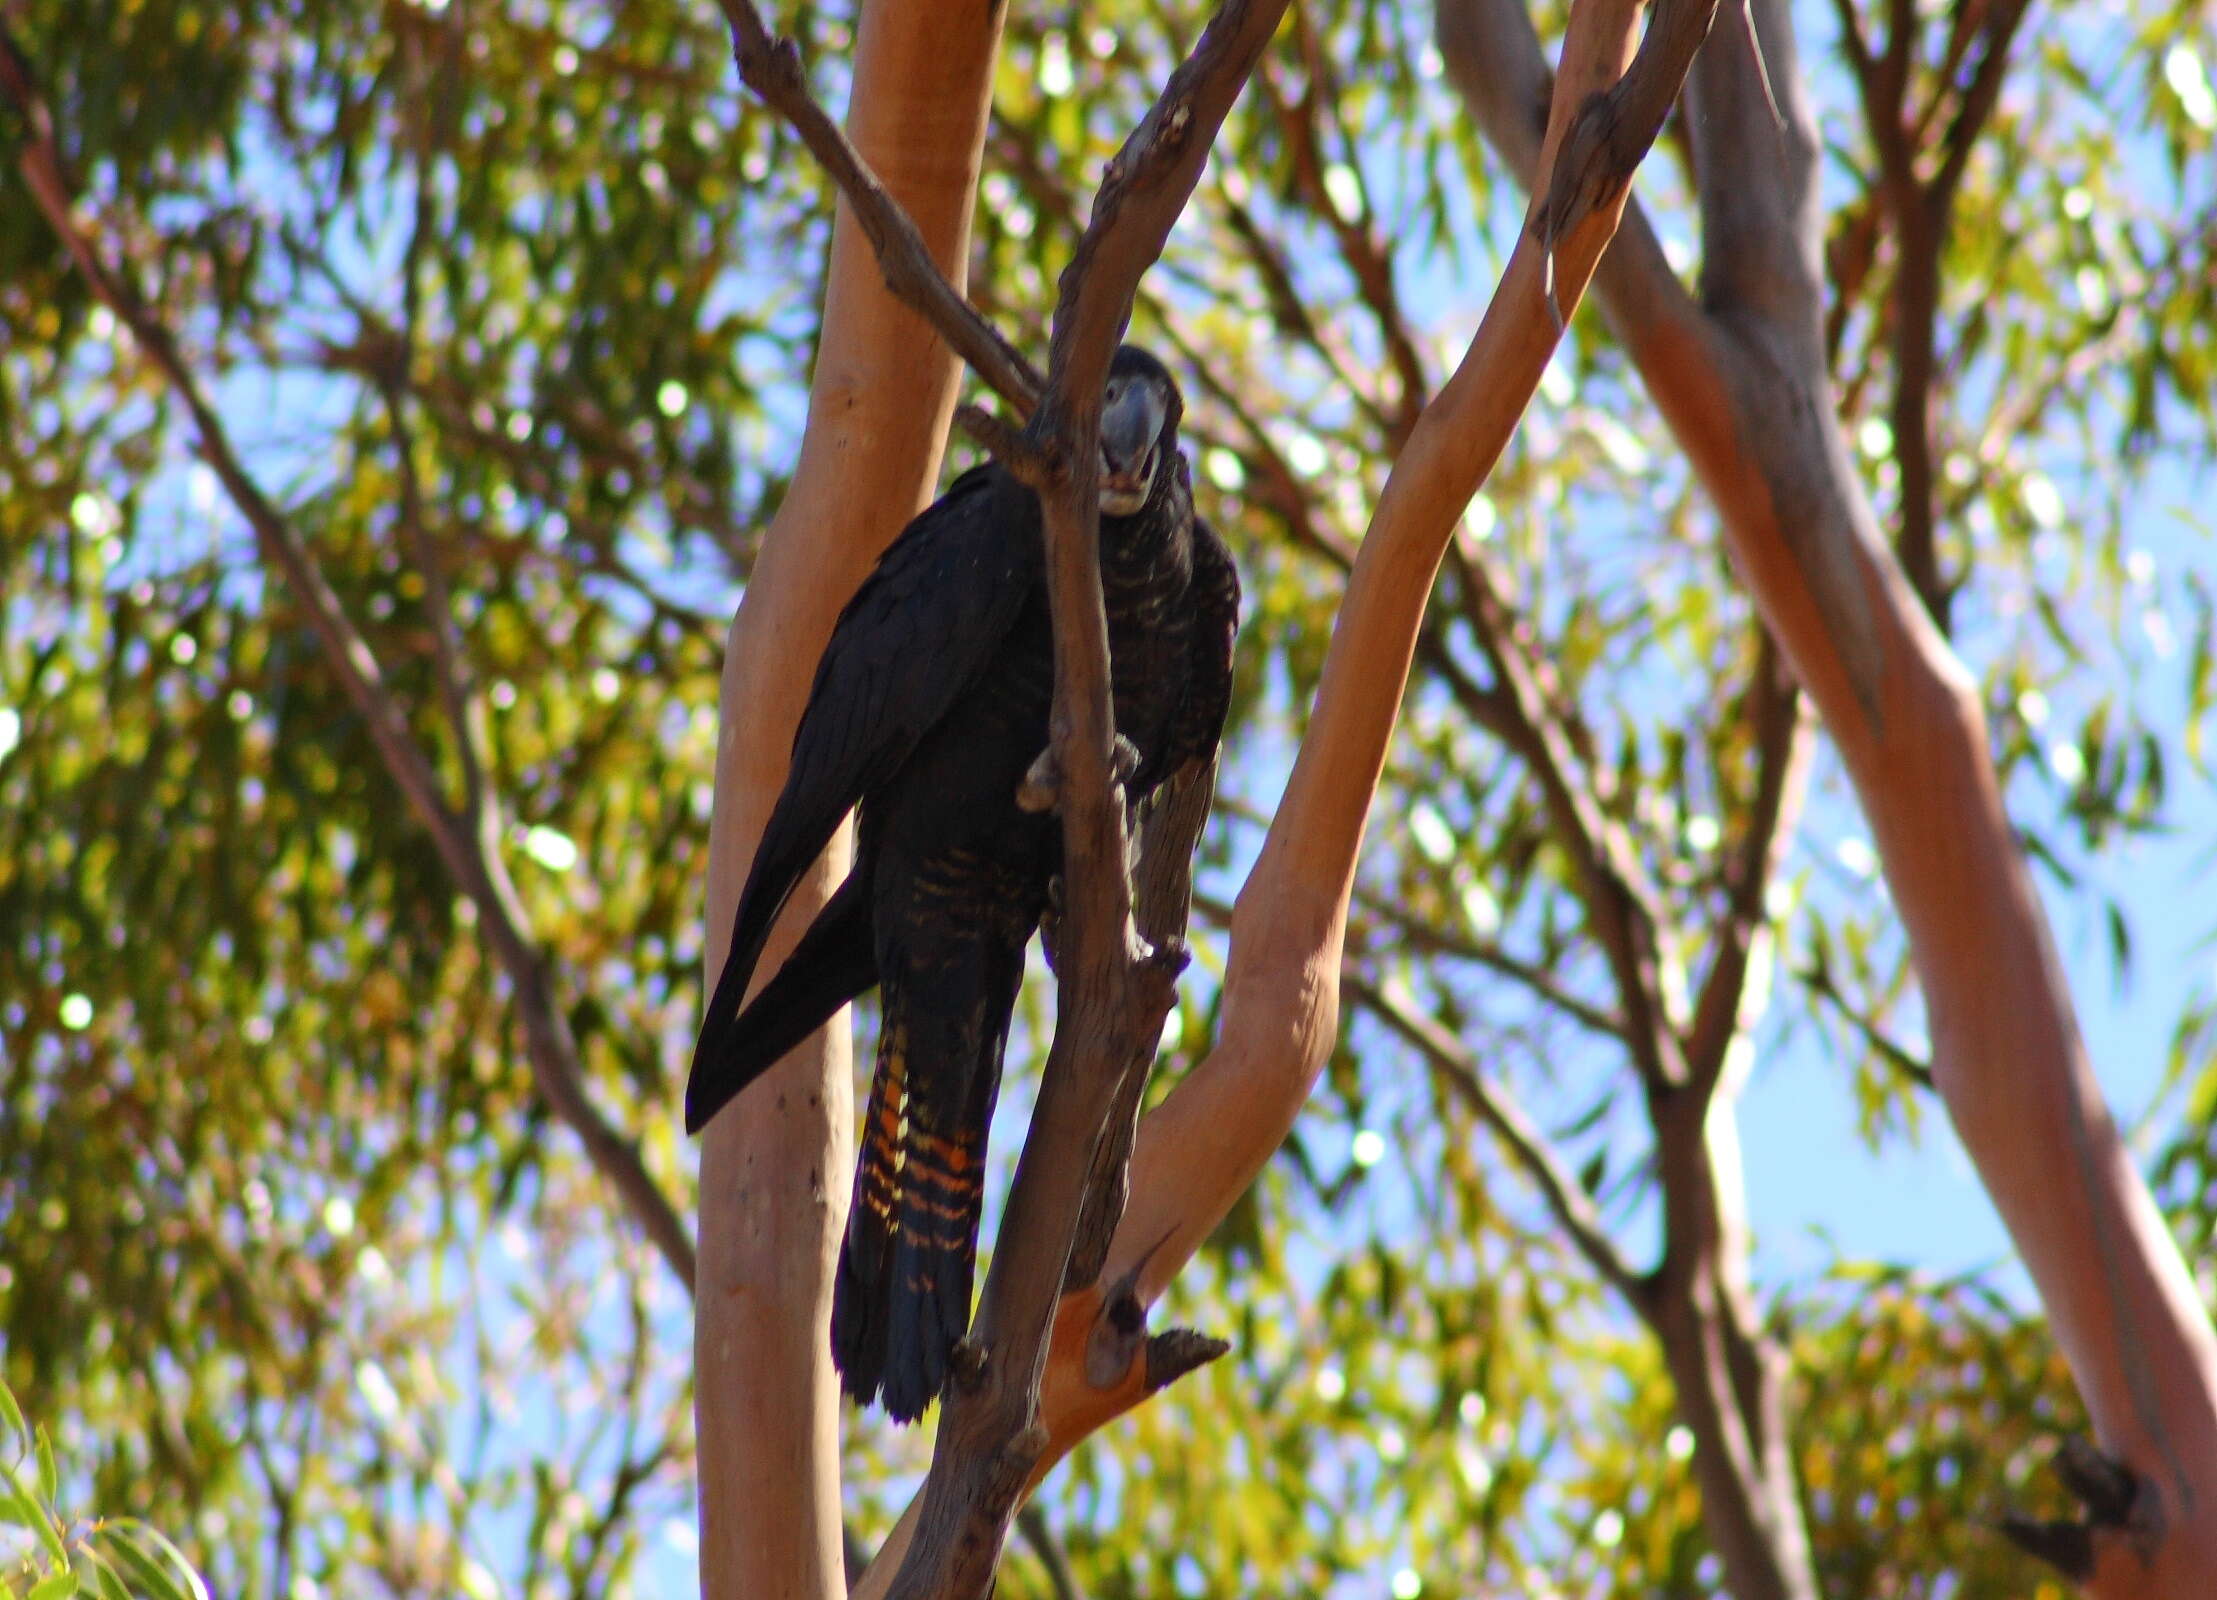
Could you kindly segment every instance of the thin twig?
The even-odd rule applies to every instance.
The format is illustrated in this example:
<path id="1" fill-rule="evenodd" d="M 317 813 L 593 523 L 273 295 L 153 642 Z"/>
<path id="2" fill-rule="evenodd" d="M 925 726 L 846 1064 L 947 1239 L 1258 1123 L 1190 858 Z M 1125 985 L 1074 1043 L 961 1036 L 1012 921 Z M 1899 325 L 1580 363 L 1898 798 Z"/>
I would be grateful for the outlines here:
<path id="1" fill-rule="evenodd" d="M 971 305 L 936 266 L 917 229 L 810 92 L 798 49 L 791 40 L 773 37 L 751 0 L 718 0 L 732 33 L 736 63 L 742 80 L 789 123 L 832 178 L 873 247 L 889 291 L 923 315 L 959 356 L 1021 414 L 1029 414 L 1042 392 L 1041 379 L 1019 351 Z"/>
<path id="2" fill-rule="evenodd" d="M 1726 909 L 1714 934 L 1711 968 L 1697 996 L 1684 1047 L 1696 1088 L 1705 1093 L 1715 1091 L 1732 1041 L 1740 1032 L 1740 1010 L 1756 934 L 1766 918 L 1765 894 L 1798 816 L 1813 737 L 1813 726 L 1802 715 L 1802 700 L 1773 639 L 1758 623 L 1758 641 L 1748 690 L 1742 701 L 1755 744 L 1755 792 L 1726 869 Z"/>
<path id="3" fill-rule="evenodd" d="M 1931 182 L 1931 193 L 1944 205 L 1951 205 L 1972 153 L 1997 105 L 2009 63 L 2010 47 L 2028 9 L 2027 0 L 2005 0 L 1997 6 L 1965 2 L 1958 12 L 1982 17 L 1987 46 L 1942 139 L 1942 163 Z"/>
<path id="4" fill-rule="evenodd" d="M 1625 1044 L 1627 1031 L 1620 1016 L 1579 996 L 1550 968 L 1516 956 L 1496 941 L 1456 935 L 1414 916 L 1375 891 L 1358 886 L 1355 900 L 1370 915 L 1389 922 L 1402 936 L 1429 953 L 1479 964 L 1517 982 L 1547 1005 L 1559 1011 L 1588 1030 Z"/>
<path id="5" fill-rule="evenodd" d="M 1578 870 L 1576 889 L 1616 979 L 1625 1038 L 1643 1078 L 1653 1087 L 1684 1084 L 1689 1072 L 1663 999 L 1659 897 L 1623 827 L 1604 811 L 1587 783 L 1582 782 L 1567 720 L 1556 712 L 1545 663 L 1518 639 L 1514 616 L 1482 561 L 1466 561 L 1466 611 L 1490 659 L 1510 721 L 1503 737 L 1529 766 L 1545 797 L 1554 833 Z"/>
<path id="6" fill-rule="evenodd" d="M 1547 1138 L 1506 1088 L 1488 1075 L 1438 1023 L 1364 977 L 1348 974 L 1342 977 L 1343 989 L 1422 1053 L 1441 1077 L 1492 1129 L 1540 1191 L 1551 1212 L 1592 1267 L 1643 1319 L 1652 1317 L 1652 1282 L 1629 1265 L 1609 1234 L 1592 1199 Z"/>
<path id="7" fill-rule="evenodd" d="M 1455 935 L 1400 908 L 1379 892 L 1358 884 L 1353 900 L 1365 913 L 1391 925 L 1397 934 L 1428 954 L 1462 960 L 1489 968 L 1528 989 L 1535 997 L 1592 1032 L 1626 1043 L 1622 1020 L 1571 991 L 1551 970 L 1514 955 L 1496 942 Z M 1192 898 L 1193 908 L 1219 929 L 1230 928 L 1233 905 L 1217 896 L 1196 892 Z"/>
<path id="8" fill-rule="evenodd" d="M 1897 251 L 1893 290 L 1894 387 L 1889 417 L 1900 480 L 1900 526 L 1895 544 L 1908 577 L 1943 632 L 1949 624 L 1954 584 L 1941 569 L 1938 546 L 1940 511 L 1933 404 L 1941 375 L 1938 351 L 1941 271 L 1956 195 L 1972 150 L 1998 102 L 2012 41 L 2026 9 L 2023 0 L 2004 0 L 1998 7 L 1959 0 L 1948 49 L 1950 63 L 1957 61 L 1973 35 L 1983 34 L 1987 46 L 1942 136 L 1940 166 L 1928 181 L 1917 170 L 1923 142 L 1939 107 L 1952 96 L 1952 73 L 1940 75 L 1925 107 L 1912 115 L 1908 100 L 1920 26 L 1912 5 L 1893 4 L 1885 56 L 1874 61 L 1859 33 L 1852 0 L 1837 0 L 1847 52 L 1880 168 L 1878 190 L 1892 219 Z"/>
<path id="9" fill-rule="evenodd" d="M 1067 1552 L 1047 1521 L 1043 1511 L 1034 1503 L 1027 1505 L 1017 1513 L 1017 1525 L 1045 1570 L 1056 1600 L 1085 1600 L 1084 1592 L 1071 1568 Z"/>
<path id="10" fill-rule="evenodd" d="M 1873 1019 L 1857 1009 L 1839 987 L 1827 964 L 1819 964 L 1796 971 L 1794 975 L 1813 996 L 1828 1003 L 1871 1049 L 1912 1084 L 1931 1093 L 1935 1087 L 1931 1065 L 1887 1036 Z"/>

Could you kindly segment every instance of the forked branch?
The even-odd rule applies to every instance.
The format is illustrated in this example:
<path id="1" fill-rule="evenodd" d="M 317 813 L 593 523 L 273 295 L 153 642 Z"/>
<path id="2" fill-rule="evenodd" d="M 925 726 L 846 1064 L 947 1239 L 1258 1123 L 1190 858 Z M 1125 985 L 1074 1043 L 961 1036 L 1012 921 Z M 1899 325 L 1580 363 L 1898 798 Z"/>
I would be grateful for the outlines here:
<path id="1" fill-rule="evenodd" d="M 1729 51 L 1703 54 L 1688 91 L 1704 226 L 1703 304 L 1684 294 L 1658 257 L 1644 252 L 1613 266 L 1603 286 L 1616 329 L 1718 508 L 1736 565 L 1800 683 L 1821 712 L 1857 788 L 1908 935 L 1932 1024 L 1934 1080 L 2040 1291 L 2108 1455 L 2127 1464 L 2153 1512 L 2140 1533 L 2091 1540 L 2088 1593 L 2200 1596 L 2217 1561 L 2217 1526 L 2193 1509 L 2217 1499 L 2217 1338 L 2092 1080 L 2051 937 L 2015 846 L 1997 788 L 1979 698 L 1885 550 L 1841 432 L 1826 359 L 1815 119 L 1798 76 L 1790 17 L 1782 0 L 1757 0 L 1754 11 L 1786 125 L 1782 137 L 1749 64 Z M 1501 48 L 1499 73 L 1467 54 L 1456 76 L 1523 177 L 1516 88 L 1544 70 L 1521 7 L 1510 0 L 1442 0 L 1442 45 L 1484 34 Z M 1879 106 L 1898 105 L 1915 7 L 1899 0 L 1885 56 L 1855 46 L 1856 67 L 1873 72 Z M 1983 116 L 1984 95 L 1965 101 L 1964 138 Z"/>
<path id="2" fill-rule="evenodd" d="M 1041 394 L 1041 381 L 1035 369 L 941 272 L 915 225 L 810 92 L 797 45 L 771 34 L 752 0 L 718 0 L 732 33 L 735 59 L 742 80 L 791 125 L 836 185 L 871 243 L 888 290 L 926 318 L 962 359 L 1020 413 L 1028 413 Z"/>

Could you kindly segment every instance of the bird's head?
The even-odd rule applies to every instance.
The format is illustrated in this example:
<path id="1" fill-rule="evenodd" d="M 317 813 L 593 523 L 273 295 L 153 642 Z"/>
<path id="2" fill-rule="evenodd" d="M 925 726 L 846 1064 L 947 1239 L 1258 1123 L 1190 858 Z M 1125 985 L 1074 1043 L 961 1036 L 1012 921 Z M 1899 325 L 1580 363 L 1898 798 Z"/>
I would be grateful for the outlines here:
<path id="1" fill-rule="evenodd" d="M 1182 397 L 1168 370 L 1151 353 L 1125 344 L 1112 357 L 1100 424 L 1100 511 L 1104 516 L 1128 517 L 1146 505 L 1157 479 L 1176 452 L 1176 434 L 1182 411 Z"/>

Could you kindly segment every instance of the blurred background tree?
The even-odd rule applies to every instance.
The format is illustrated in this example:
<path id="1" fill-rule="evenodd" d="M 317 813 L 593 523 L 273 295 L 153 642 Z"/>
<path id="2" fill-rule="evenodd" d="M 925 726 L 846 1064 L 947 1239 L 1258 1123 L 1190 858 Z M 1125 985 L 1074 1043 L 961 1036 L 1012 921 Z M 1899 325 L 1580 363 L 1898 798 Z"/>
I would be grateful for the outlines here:
<path id="1" fill-rule="evenodd" d="M 446 835 L 403 788 L 391 742 L 160 374 L 89 291 L 24 186 L 21 124 L 0 114 L 0 1054 L 0 1373 L 54 1430 L 83 1501 L 152 1517 L 225 1594 L 530 1595 L 682 1590 L 693 1563 L 686 1244 L 695 1168 L 674 1108 L 695 1014 L 718 643 L 799 435 L 831 193 L 785 129 L 739 91 L 713 10 L 661 0 L 392 0 L 380 6 L 17 0 L 5 15 L 43 85 L 88 218 L 164 325 L 230 442 L 382 672 L 374 694 L 437 782 Z M 1719 556 L 1714 517 L 1599 319 L 1584 316 L 1449 558 L 1358 887 L 1343 1041 L 1292 1140 L 1173 1296 L 1177 1317 L 1234 1338 L 1235 1355 L 1108 1433 L 1049 1484 L 1003 1574 L 1010 1595 L 1724 1593 L 1668 1363 L 1596 1256 L 1644 1269 L 1664 1208 L 1637 1038 L 1550 783 L 1576 788 L 1650 898 L 1665 1010 L 1691 1027 L 1722 921 L 1743 920 L 1749 957 L 1724 996 L 1719 1181 L 1741 1196 L 1736 1110 L 1751 1086 L 1807 1097 L 1818 1149 L 1858 1139 L 1898 1160 L 1931 1137 L 1920 1008 L 1851 798 Z M 1835 379 L 1866 483 L 1984 693 L 2012 813 L 2085 991 L 2133 975 L 2169 1059 L 2135 1063 L 2147 1158 L 2192 1260 L 2210 1237 L 2211 997 L 2191 819 L 2207 814 L 2217 316 L 2217 34 L 2199 9 L 2066 6 L 2026 16 L 1939 211 L 1909 191 L 1946 170 L 1988 8 L 1841 5 L 1796 12 L 1822 133 Z M 1399 443 L 1475 319 L 1524 209 L 1459 99 L 1428 10 L 1349 0 L 1296 6 L 1153 277 L 1135 326 L 1182 373 L 1203 508 L 1235 543 L 1250 597 L 1238 710 L 1202 898 L 1238 884 L 1302 727 L 1347 563 Z M 1985 1524 L 2044 1502 L 2036 1467 L 2077 1406 L 2020 1279 L 1826 1245 L 1755 1255 L 1750 1337 L 1779 1363 L 1796 1503 L 1826 1593 L 2022 1595 L 2049 1581 Z M 1095 178 L 1207 12 L 1117 0 L 1009 15 L 970 277 L 979 304 L 1033 346 Z M 918 1482 L 925 1438 L 851 1420 L 850 1532 L 865 1550 Z M 1675 267 L 1694 268 L 1691 181 L 1668 135 L 1638 185 Z M 852 16 L 808 5 L 783 12 L 827 104 L 842 102 Z M 1208 904 L 1163 1084 L 1214 1035 Z M 1047 1031 L 1033 985 L 1003 1116 L 1021 1119 Z M 1502 649 L 1541 669 L 1524 712 L 1495 690 Z"/>

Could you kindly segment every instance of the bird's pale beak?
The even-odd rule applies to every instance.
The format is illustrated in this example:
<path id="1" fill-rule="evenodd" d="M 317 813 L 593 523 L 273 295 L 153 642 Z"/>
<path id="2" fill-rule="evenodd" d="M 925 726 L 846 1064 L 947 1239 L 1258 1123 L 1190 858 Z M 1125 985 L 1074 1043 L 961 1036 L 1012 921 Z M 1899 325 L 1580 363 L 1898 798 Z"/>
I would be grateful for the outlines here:
<path id="1" fill-rule="evenodd" d="M 1157 443 L 1166 418 L 1166 406 L 1152 385 L 1125 379 L 1112 387 L 1103 408 L 1100 431 L 1101 461 L 1100 509 L 1106 515 L 1127 516 L 1136 513 L 1146 502 L 1157 466 Z"/>

